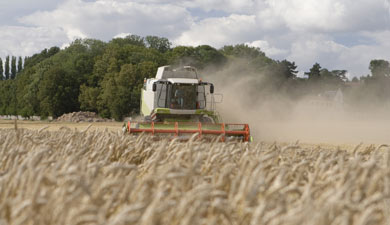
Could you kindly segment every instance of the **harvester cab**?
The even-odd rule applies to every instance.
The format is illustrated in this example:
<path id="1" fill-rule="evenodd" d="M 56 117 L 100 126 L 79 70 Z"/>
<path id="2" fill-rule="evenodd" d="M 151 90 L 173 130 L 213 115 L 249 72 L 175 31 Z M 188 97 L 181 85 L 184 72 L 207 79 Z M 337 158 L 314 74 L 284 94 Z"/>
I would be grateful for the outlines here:
<path id="1" fill-rule="evenodd" d="M 144 132 L 159 136 L 187 137 L 197 132 L 199 138 L 208 138 L 217 136 L 221 136 L 222 141 L 229 140 L 237 140 L 250 141 L 249 125 L 245 124 L 223 124 L 216 110 L 216 102 L 214 96 L 214 84 L 207 82 L 203 82 L 198 76 L 196 69 L 193 67 L 187 66 L 176 68 L 169 66 L 158 67 L 156 77 L 144 80 L 144 85 L 141 91 L 141 100 L 140 113 L 144 121 L 128 121 L 125 126 L 125 130 L 129 133 L 140 133 Z"/>
<path id="2" fill-rule="evenodd" d="M 214 123 L 219 122 L 219 117 L 215 110 L 214 89 L 213 84 L 205 82 L 198 78 L 197 72 L 195 68 L 187 66 L 172 70 L 170 66 L 159 67 L 158 69 L 156 77 L 145 81 L 141 94 L 141 107 L 140 111 L 142 116 L 148 121 L 161 122 L 203 122 Z"/>

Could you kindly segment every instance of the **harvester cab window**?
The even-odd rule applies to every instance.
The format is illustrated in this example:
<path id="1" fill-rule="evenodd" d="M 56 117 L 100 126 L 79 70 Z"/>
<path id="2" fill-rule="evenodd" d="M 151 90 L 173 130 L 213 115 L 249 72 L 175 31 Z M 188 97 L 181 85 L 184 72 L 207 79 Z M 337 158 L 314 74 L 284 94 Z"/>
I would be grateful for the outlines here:
<path id="1" fill-rule="evenodd" d="M 156 86 L 157 96 L 158 94 L 157 103 L 158 107 L 162 107 L 165 108 L 167 103 L 167 93 L 168 87 L 167 89 L 167 84 L 159 83 L 157 83 Z"/>
<path id="2" fill-rule="evenodd" d="M 169 103 L 169 108 L 176 109 L 185 109 L 190 110 L 197 109 L 198 105 L 197 104 L 197 85 L 195 84 L 173 84 L 171 85 L 170 86 L 170 94 L 169 92 L 170 99 Z"/>
<path id="3" fill-rule="evenodd" d="M 198 85 L 198 91 L 197 95 L 198 93 L 197 102 L 197 108 L 200 109 L 205 109 L 206 107 L 206 99 L 205 86 L 203 85 Z"/>

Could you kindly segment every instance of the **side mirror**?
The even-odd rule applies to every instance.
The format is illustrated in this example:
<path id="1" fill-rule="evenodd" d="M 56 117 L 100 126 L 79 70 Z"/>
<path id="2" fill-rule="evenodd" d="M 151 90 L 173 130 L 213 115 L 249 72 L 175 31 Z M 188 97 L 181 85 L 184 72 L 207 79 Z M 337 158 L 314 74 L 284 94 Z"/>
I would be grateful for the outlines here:
<path id="1" fill-rule="evenodd" d="M 214 92 L 214 85 L 212 84 L 210 84 L 210 93 L 213 94 Z"/>
<path id="2" fill-rule="evenodd" d="M 153 83 L 152 89 L 154 93 L 157 89 L 157 87 L 156 83 Z"/>

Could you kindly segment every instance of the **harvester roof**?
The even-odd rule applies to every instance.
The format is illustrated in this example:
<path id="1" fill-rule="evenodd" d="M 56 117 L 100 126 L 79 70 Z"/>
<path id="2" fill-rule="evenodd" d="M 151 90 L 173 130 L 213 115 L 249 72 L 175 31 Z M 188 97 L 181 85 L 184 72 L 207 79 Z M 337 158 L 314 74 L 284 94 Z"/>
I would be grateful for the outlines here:
<path id="1" fill-rule="evenodd" d="M 167 79 L 170 83 L 175 84 L 175 83 L 188 84 L 196 84 L 200 82 L 196 79 L 192 79 L 180 78 L 170 78 L 168 79 Z"/>
<path id="2" fill-rule="evenodd" d="M 159 67 L 156 75 L 156 79 L 162 79 L 177 78 L 190 79 L 194 79 L 198 80 L 198 78 L 196 70 L 194 67 L 186 66 L 173 69 L 171 66 L 162 66 L 164 67 Z"/>

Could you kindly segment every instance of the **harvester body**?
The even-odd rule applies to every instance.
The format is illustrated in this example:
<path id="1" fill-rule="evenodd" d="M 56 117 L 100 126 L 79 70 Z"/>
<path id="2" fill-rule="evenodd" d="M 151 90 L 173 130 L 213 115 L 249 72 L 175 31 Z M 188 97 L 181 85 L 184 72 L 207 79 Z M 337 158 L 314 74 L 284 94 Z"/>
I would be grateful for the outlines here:
<path id="1" fill-rule="evenodd" d="M 187 138 L 196 132 L 199 138 L 207 138 L 218 137 L 223 141 L 232 139 L 246 141 L 250 141 L 249 125 L 245 124 L 226 124 L 222 122 L 216 110 L 216 102 L 214 96 L 214 86 L 212 83 L 204 82 L 199 78 L 195 67 L 186 66 L 174 69 L 170 66 L 159 67 L 155 78 L 147 79 L 144 81 L 144 85 L 141 91 L 141 100 L 140 113 L 144 121 L 128 121 L 125 126 L 128 133 L 150 133 L 156 136 L 181 137 Z"/>
<path id="2" fill-rule="evenodd" d="M 169 66 L 159 67 L 155 78 L 147 79 L 141 92 L 141 107 L 140 111 L 142 116 L 147 120 L 163 122 L 205 122 L 214 123 L 219 122 L 219 117 L 215 109 L 215 102 L 213 94 L 213 84 L 204 82 L 199 79 L 195 68 L 191 67 L 182 67 L 178 69 L 173 69 Z"/>

